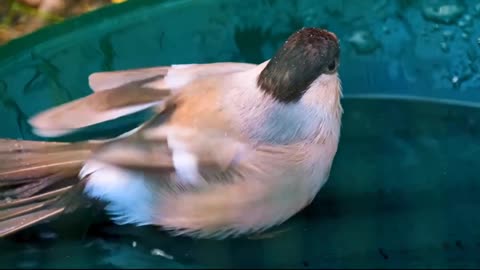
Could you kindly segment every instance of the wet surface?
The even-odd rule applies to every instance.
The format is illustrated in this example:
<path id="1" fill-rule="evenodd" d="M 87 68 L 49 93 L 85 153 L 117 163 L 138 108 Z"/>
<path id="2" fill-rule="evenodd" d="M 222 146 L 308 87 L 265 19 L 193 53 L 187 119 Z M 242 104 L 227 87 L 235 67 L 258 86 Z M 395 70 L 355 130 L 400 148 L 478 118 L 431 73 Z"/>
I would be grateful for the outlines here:
<path id="1" fill-rule="evenodd" d="M 196 240 L 184 237 L 173 237 L 153 227 L 116 226 L 110 223 L 100 208 L 91 208 L 33 228 L 0 241 L 0 267 L 103 267 L 112 268 L 143 267 L 147 268 L 164 267 L 182 268 L 187 267 L 314 267 L 350 268 L 363 267 L 479 267 L 480 216 L 477 211 L 480 206 L 478 174 L 480 148 L 478 140 L 480 109 L 408 101 L 352 99 L 347 98 L 343 101 L 345 112 L 342 139 L 330 179 L 311 205 L 286 223 L 272 229 L 266 237 L 244 237 L 239 239 L 220 241 Z"/>

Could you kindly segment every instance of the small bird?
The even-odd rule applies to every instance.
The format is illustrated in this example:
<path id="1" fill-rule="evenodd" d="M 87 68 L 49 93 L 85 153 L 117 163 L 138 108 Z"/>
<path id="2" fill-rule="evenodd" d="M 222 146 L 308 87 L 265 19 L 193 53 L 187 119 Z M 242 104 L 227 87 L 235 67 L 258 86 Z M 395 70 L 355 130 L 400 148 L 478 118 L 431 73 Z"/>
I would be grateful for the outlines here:
<path id="1" fill-rule="evenodd" d="M 338 71 L 340 56 L 339 41 L 334 33 L 324 29 L 305 27 L 291 34 L 283 45 L 271 58 L 259 64 L 225 62 L 140 68 L 127 70 L 95 72 L 88 77 L 89 85 L 93 92 L 89 95 L 36 114 L 28 120 L 35 133 L 48 139 L 72 133 L 93 125 L 145 110 L 153 111 L 153 116 L 130 131 L 111 138 L 69 142 L 50 141 L 46 142 L 9 139 L 0 140 L 0 210 L 0 236 L 5 236 L 79 208 L 92 201 L 101 201 L 113 222 L 120 225 L 155 226 L 173 234 L 199 238 L 214 238 L 221 239 L 262 232 L 284 222 L 310 204 L 327 180 L 336 154 L 340 135 L 343 110 L 341 105 L 342 89 Z"/>

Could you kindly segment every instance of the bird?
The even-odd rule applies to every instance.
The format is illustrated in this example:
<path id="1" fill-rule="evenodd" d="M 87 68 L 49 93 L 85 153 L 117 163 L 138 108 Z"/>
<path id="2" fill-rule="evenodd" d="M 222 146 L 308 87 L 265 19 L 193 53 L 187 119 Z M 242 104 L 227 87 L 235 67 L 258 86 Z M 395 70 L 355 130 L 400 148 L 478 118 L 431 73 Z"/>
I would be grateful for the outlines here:
<path id="1" fill-rule="evenodd" d="M 4 237 L 79 209 L 92 201 L 101 201 L 108 216 L 115 225 L 154 226 L 175 236 L 224 239 L 259 233 L 284 223 L 310 204 L 330 177 L 341 133 L 342 105 L 342 86 L 339 73 L 340 59 L 340 42 L 335 33 L 324 28 L 302 27 L 289 35 L 270 58 L 260 63 L 218 62 L 169 65 L 93 72 L 88 77 L 88 85 L 93 90 L 90 94 L 36 113 L 27 120 L 35 133 L 50 140 L 28 140 L 5 138 L 0 140 L 0 236 Z M 115 136 L 66 142 L 53 139 L 108 121 L 129 115 L 141 111 L 151 111 L 152 115 L 131 129 Z"/>

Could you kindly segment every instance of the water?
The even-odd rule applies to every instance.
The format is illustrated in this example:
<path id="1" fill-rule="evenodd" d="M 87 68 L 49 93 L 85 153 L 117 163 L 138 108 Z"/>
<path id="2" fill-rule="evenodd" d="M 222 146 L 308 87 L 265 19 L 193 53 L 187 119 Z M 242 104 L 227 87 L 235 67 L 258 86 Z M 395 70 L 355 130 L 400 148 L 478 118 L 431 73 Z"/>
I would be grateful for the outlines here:
<path id="1" fill-rule="evenodd" d="M 0 267 L 38 268 L 59 267 L 111 268 L 156 267 L 188 268 L 193 267 L 235 268 L 244 267 L 295 267 L 300 268 L 335 267 L 479 267 L 480 237 L 480 216 L 477 211 L 480 206 L 478 174 L 480 147 L 478 143 L 480 109 L 461 106 L 417 101 L 381 99 L 377 100 L 346 98 L 343 102 L 345 109 L 343 134 L 331 178 L 312 205 L 284 224 L 269 231 L 266 239 L 253 239 L 245 238 L 222 241 L 195 240 L 184 237 L 173 237 L 152 227 L 137 228 L 111 225 L 99 209 L 92 209 L 39 226 L 0 241 Z"/>
<path id="2" fill-rule="evenodd" d="M 138 268 L 245 267 L 348 268 L 453 267 L 480 267 L 480 233 L 478 168 L 479 162 L 480 109 L 472 105 L 480 104 L 478 65 L 480 1 L 419 0 L 376 1 L 250 0 L 156 1 L 136 0 L 49 28 L 0 48 L 0 114 L 2 118 L 0 137 L 43 140 L 32 133 L 26 119 L 39 111 L 91 93 L 87 79 L 91 72 L 168 64 L 196 63 L 220 61 L 245 61 L 258 63 L 268 58 L 290 33 L 302 26 L 322 26 L 336 32 L 342 43 L 341 73 L 345 95 L 342 137 L 330 179 L 312 205 L 262 238 L 219 241 L 195 240 L 182 237 L 175 238 L 157 229 L 148 227 L 113 226 L 100 208 L 86 209 L 0 240 L 0 268 L 100 268 Z M 60 138 L 69 141 L 96 135 L 116 135 L 135 125 L 145 116 L 140 113 L 85 130 L 79 134 Z M 410 95 L 471 102 L 454 104 L 392 97 Z M 384 98 L 353 98 L 364 93 L 385 95 Z M 360 15 L 373 9 L 368 16 Z"/>

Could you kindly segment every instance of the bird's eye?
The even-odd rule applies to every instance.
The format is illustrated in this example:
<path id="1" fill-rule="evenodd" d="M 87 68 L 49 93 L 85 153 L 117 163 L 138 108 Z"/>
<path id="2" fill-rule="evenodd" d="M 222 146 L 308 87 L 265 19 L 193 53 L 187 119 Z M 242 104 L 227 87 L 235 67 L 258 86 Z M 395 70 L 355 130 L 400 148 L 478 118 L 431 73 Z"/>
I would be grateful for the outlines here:
<path id="1" fill-rule="evenodd" d="M 336 61 L 334 60 L 328 65 L 327 69 L 328 67 L 328 71 L 333 72 L 336 68 Z"/>

